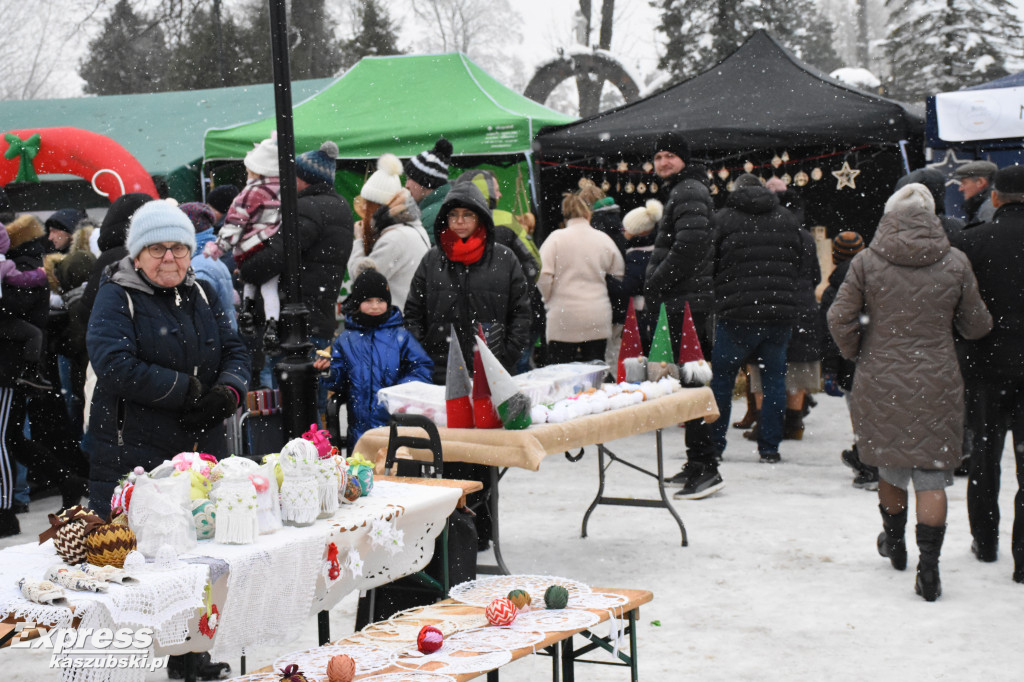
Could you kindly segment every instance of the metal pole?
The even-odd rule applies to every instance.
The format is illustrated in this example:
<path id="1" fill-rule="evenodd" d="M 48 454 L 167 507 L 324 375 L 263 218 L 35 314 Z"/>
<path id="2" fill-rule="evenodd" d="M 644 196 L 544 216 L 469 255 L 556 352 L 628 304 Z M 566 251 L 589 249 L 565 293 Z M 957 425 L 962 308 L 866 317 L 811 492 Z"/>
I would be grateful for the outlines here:
<path id="1" fill-rule="evenodd" d="M 274 368 L 280 390 L 283 407 L 285 439 L 295 438 L 308 429 L 310 424 L 318 422 L 316 400 L 317 385 L 310 353 L 312 346 L 308 339 L 307 326 L 308 309 L 302 301 L 300 285 L 300 271 L 301 267 L 297 228 L 297 195 L 295 165 L 293 119 L 288 58 L 286 0 L 269 0 L 270 20 L 280 177 L 281 225 L 285 262 L 278 289 L 282 295 L 281 336 L 285 356 Z"/>

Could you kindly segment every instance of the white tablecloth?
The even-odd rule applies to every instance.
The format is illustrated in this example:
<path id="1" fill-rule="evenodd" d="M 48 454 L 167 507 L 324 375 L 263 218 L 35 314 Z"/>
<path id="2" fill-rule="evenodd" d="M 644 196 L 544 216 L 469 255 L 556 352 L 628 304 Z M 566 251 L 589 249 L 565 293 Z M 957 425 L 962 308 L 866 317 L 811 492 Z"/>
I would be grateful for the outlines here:
<path id="1" fill-rule="evenodd" d="M 83 626 L 100 627 L 150 626 L 156 630 L 159 655 L 211 650 L 215 660 L 238 656 L 247 647 L 288 642 L 299 629 L 295 625 L 320 610 L 328 609 L 354 590 L 370 589 L 422 569 L 431 559 L 434 541 L 460 498 L 460 489 L 377 481 L 371 494 L 350 505 L 342 505 L 333 517 L 303 528 L 286 527 L 249 545 L 223 545 L 210 540 L 200 541 L 195 554 L 180 557 L 185 562 L 194 556 L 205 563 L 183 563 L 172 571 L 139 573 L 140 582 L 133 585 L 111 585 L 107 594 L 68 591 L 68 598 Z M 41 545 L 30 543 L 0 550 L 0 619 L 11 615 L 35 622 L 69 626 L 73 615 L 69 608 L 41 607 L 22 598 L 16 584 L 21 577 L 40 579 L 47 567 L 60 562 L 50 541 Z M 212 600 L 221 615 L 213 639 L 199 632 L 203 591 L 211 576 L 211 565 L 214 576 Z M 334 581 L 328 577 L 328 548 L 335 544 L 342 573 Z M 179 596 L 174 609 L 160 608 L 158 596 L 170 592 Z M 358 555 L 360 562 L 355 571 L 349 563 Z"/>

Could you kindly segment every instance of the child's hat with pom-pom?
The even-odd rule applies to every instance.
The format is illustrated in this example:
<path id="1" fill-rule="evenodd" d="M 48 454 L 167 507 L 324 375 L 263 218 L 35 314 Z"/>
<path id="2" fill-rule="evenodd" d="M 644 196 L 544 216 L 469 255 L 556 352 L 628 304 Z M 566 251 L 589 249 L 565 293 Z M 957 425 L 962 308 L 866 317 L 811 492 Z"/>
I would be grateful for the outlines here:
<path id="1" fill-rule="evenodd" d="M 325 182 L 333 185 L 335 180 L 336 162 L 338 154 L 338 146 L 332 141 L 328 140 L 322 144 L 319 150 L 306 152 L 297 156 L 295 163 L 295 171 L 298 178 L 310 184 L 316 184 Z"/>
<path id="2" fill-rule="evenodd" d="M 647 200 L 646 206 L 634 208 L 625 215 L 623 219 L 623 225 L 625 233 L 629 236 L 636 236 L 645 234 L 651 231 L 663 215 L 663 206 L 661 202 L 655 199 Z"/>
<path id="3" fill-rule="evenodd" d="M 400 178 L 403 168 L 400 160 L 393 154 L 387 153 L 378 158 L 377 169 L 366 181 L 361 190 L 360 195 L 367 201 L 382 205 L 386 205 L 402 188 Z"/>
<path id="4" fill-rule="evenodd" d="M 244 166 L 250 171 L 258 175 L 266 177 L 279 177 L 277 134 L 275 130 L 270 137 L 259 142 L 244 158 Z"/>

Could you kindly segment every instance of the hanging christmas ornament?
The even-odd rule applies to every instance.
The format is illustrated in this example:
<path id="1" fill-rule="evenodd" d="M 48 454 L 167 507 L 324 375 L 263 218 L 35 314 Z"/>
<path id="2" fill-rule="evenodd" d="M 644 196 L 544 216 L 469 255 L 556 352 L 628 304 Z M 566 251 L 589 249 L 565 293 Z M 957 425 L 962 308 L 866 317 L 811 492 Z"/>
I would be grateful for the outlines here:
<path id="1" fill-rule="evenodd" d="M 647 161 L 642 165 L 642 169 L 647 173 L 648 173 L 652 172 L 653 168 L 653 164 L 651 162 Z"/>
<path id="2" fill-rule="evenodd" d="M 771 167 L 777 168 L 782 165 L 783 161 L 781 157 L 776 154 L 770 161 Z"/>
<path id="3" fill-rule="evenodd" d="M 639 194 L 643 194 L 647 192 L 647 187 L 645 183 L 641 181 L 637 184 L 636 188 L 636 192 Z"/>
<path id="4" fill-rule="evenodd" d="M 654 180 L 650 184 L 649 189 L 652 194 L 656 194 L 658 192 L 659 186 Z"/>
<path id="5" fill-rule="evenodd" d="M 819 167 L 815 167 L 811 172 L 811 179 L 814 181 L 820 181 L 823 177 L 823 170 Z"/>
<path id="6" fill-rule="evenodd" d="M 787 186 L 791 184 L 792 182 L 792 177 L 787 173 L 780 178 L 786 183 Z"/>
<path id="7" fill-rule="evenodd" d="M 744 162 L 743 168 L 746 173 L 750 173 L 752 172 L 754 168 L 754 164 L 748 160 Z"/>
<path id="8" fill-rule="evenodd" d="M 626 183 L 624 190 L 626 194 L 630 194 L 634 192 L 635 191 L 635 187 L 632 182 L 631 180 Z"/>
<path id="9" fill-rule="evenodd" d="M 710 195 L 715 196 L 719 194 L 719 192 L 718 185 L 712 185 L 710 191 Z"/>
<path id="10" fill-rule="evenodd" d="M 717 173 L 718 177 L 724 182 L 730 175 L 730 171 L 726 167 L 722 166 Z"/>
<path id="11" fill-rule="evenodd" d="M 830 172 L 837 180 L 836 190 L 840 190 L 845 187 L 856 189 L 855 179 L 861 172 L 860 170 L 851 168 L 848 161 L 844 161 L 840 170 Z"/>
<path id="12" fill-rule="evenodd" d="M 706 172 L 708 179 L 712 181 L 714 180 L 714 173 L 710 169 L 706 171 Z"/>
<path id="13" fill-rule="evenodd" d="M 729 181 L 726 185 L 726 190 L 730 193 L 734 191 L 735 187 L 735 185 L 734 181 Z"/>
<path id="14" fill-rule="evenodd" d="M 602 190 L 607 193 L 610 189 L 611 185 L 607 178 L 607 174 L 606 173 L 600 186 Z"/>
<path id="15" fill-rule="evenodd" d="M 801 170 L 794 175 L 794 183 L 799 187 L 803 187 L 807 185 L 810 180 L 810 178 L 807 173 Z"/>
<path id="16" fill-rule="evenodd" d="M 787 151 L 784 151 L 781 156 L 781 161 L 784 163 L 788 163 L 790 160 L 790 156 L 789 156 Z"/>
<path id="17" fill-rule="evenodd" d="M 624 161 L 620 161 L 617 165 L 617 170 L 620 172 L 627 172 L 629 169 L 628 163 Z"/>

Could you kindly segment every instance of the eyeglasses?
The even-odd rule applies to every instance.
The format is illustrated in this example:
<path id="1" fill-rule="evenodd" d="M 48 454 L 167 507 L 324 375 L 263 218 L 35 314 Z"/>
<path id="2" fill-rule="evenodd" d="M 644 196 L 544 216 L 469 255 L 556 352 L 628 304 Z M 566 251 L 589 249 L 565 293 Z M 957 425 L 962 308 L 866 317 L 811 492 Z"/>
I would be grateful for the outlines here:
<path id="1" fill-rule="evenodd" d="M 188 245 L 179 243 L 173 245 L 169 247 L 160 243 L 145 246 L 147 252 L 152 258 L 163 259 L 167 251 L 171 252 L 174 258 L 178 259 L 183 258 L 191 254 L 191 249 Z"/>
<path id="2" fill-rule="evenodd" d="M 478 220 L 478 216 L 472 211 L 460 211 L 454 210 L 448 213 L 448 221 L 452 223 L 459 222 L 475 222 Z"/>

